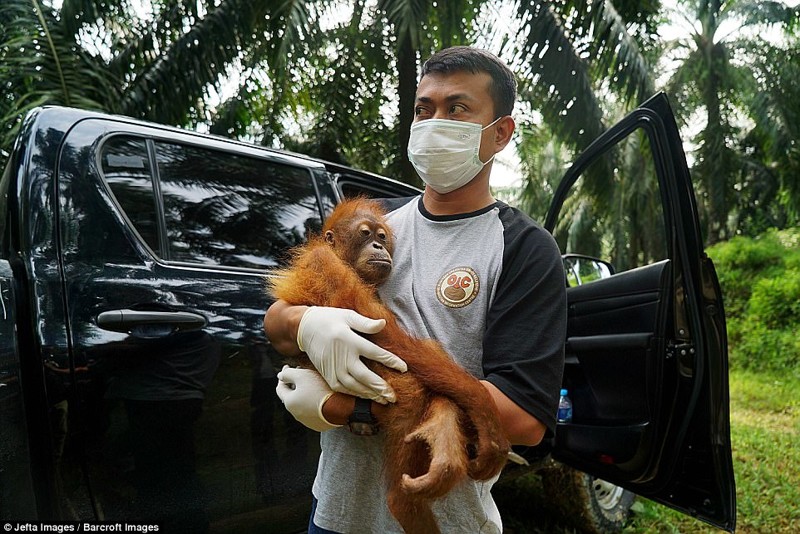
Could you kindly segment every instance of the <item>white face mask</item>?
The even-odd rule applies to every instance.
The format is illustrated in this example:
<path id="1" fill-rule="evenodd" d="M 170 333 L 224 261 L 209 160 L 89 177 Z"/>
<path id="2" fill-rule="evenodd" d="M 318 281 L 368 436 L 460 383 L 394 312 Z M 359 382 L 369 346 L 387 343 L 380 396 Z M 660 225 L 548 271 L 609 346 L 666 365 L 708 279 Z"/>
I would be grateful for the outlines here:
<path id="1" fill-rule="evenodd" d="M 499 118 L 483 128 L 477 123 L 445 119 L 427 119 L 412 124 L 407 152 L 410 161 L 419 175 L 425 183 L 438 193 L 443 194 L 453 191 L 467 184 L 493 159 L 494 155 L 486 162 L 480 162 L 479 153 L 482 131 L 490 127 L 503 117 Z"/>

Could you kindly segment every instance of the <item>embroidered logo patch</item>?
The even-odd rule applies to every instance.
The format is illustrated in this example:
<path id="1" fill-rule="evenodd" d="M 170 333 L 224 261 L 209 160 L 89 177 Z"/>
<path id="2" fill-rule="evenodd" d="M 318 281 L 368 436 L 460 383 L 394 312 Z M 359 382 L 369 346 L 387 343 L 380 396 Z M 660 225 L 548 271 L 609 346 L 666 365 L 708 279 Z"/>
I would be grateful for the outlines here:
<path id="1" fill-rule="evenodd" d="M 472 302 L 478 294 L 480 285 L 479 280 L 475 271 L 468 267 L 457 267 L 444 274 L 439 280 L 436 287 L 436 294 L 439 301 L 447 307 L 458 308 L 466 306 Z"/>

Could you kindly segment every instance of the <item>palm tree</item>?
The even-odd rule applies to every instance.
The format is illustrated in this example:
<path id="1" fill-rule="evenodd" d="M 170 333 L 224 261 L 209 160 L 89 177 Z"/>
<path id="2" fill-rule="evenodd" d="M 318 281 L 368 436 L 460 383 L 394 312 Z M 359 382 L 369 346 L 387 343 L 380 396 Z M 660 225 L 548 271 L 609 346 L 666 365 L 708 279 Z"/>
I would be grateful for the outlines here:
<path id="1" fill-rule="evenodd" d="M 268 142 L 395 176 L 409 183 L 420 183 L 405 154 L 420 62 L 434 51 L 450 45 L 471 43 L 492 32 L 489 24 L 478 25 L 474 22 L 493 12 L 489 2 L 459 1 L 434 3 L 415 0 L 382 0 L 373 5 L 358 0 L 336 4 L 340 13 L 348 7 L 351 14 L 318 35 L 320 41 L 303 43 L 303 58 L 290 67 L 295 79 L 293 103 L 280 109 L 289 110 L 296 122 L 309 125 L 304 130 Z M 595 94 L 597 79 L 611 77 L 611 86 L 621 90 L 625 100 L 634 103 L 653 93 L 646 62 L 629 30 L 632 19 L 644 36 L 653 34 L 650 13 L 635 9 L 620 13 L 608 2 L 594 2 L 589 10 L 584 2 L 545 4 L 530 23 L 533 5 L 523 2 L 516 6 L 520 34 L 507 41 L 519 46 L 501 50 L 520 70 L 521 98 L 535 105 L 570 145 L 581 149 L 604 128 L 603 113 Z M 213 119 L 212 131 L 234 133 L 243 131 L 237 121 L 257 122 L 253 115 L 270 107 L 254 103 L 271 91 L 267 88 L 233 96 Z M 555 38 L 567 44 L 564 48 L 552 48 L 542 63 L 528 60 L 541 51 L 537 46 Z M 578 76 L 565 75 L 563 65 L 573 65 Z M 551 85 L 559 89 L 552 94 L 542 89 Z M 266 143 L 271 131 L 265 127 L 262 134 Z M 530 79 L 540 79 L 540 83 L 527 83 Z M 579 47 L 571 42 L 580 37 Z M 586 61 L 587 54 L 598 61 Z"/>
<path id="2" fill-rule="evenodd" d="M 697 139 L 696 162 L 693 173 L 700 196 L 699 204 L 705 224 L 707 242 L 713 243 L 731 236 L 736 229 L 729 224 L 729 215 L 733 208 L 735 184 L 739 169 L 747 163 L 736 149 L 736 139 L 742 137 L 742 129 L 737 123 L 737 114 L 743 114 L 756 120 L 763 117 L 763 107 L 758 89 L 760 85 L 751 66 L 757 60 L 752 56 L 753 45 L 762 41 L 759 31 L 776 24 L 790 25 L 797 22 L 798 10 L 787 6 L 783 2 L 743 0 L 683 0 L 680 13 L 690 13 L 684 17 L 685 36 L 675 39 L 669 44 L 680 64 L 666 85 L 677 105 L 678 112 L 685 119 L 695 114 L 702 117 L 703 125 Z"/>
<path id="3" fill-rule="evenodd" d="M 405 150 L 412 120 L 419 62 L 438 48 L 469 42 L 473 32 L 470 28 L 476 12 L 472 2 L 453 1 L 439 4 L 409 0 L 381 0 L 374 4 L 356 0 L 337 4 L 339 13 L 350 8 L 350 16 L 331 26 L 320 36 L 320 40 L 305 48 L 305 59 L 294 67 L 295 74 L 302 82 L 293 88 L 301 95 L 302 105 L 296 108 L 295 120 L 310 122 L 310 127 L 294 138 L 287 136 L 282 141 L 284 146 L 327 159 L 339 161 L 392 175 L 408 183 L 421 184 L 408 159 Z"/>
<path id="4" fill-rule="evenodd" d="M 118 90 L 111 75 L 100 67 L 102 62 L 75 43 L 76 29 L 57 19 L 56 12 L 37 1 L 18 1 L 10 0 L 0 5 L 0 81 L 4 95 L 0 102 L 0 124 L 2 128 L 0 148 L 7 152 L 24 114 L 34 107 L 46 104 L 57 104 L 95 109 L 111 109 Z"/>
<path id="5" fill-rule="evenodd" d="M 551 193 L 566 170 L 566 163 L 634 106 L 653 94 L 652 60 L 658 53 L 655 40 L 658 5 L 650 6 L 650 11 L 637 9 L 622 2 L 620 11 L 610 2 L 570 2 L 555 4 L 540 2 L 519 5 L 520 19 L 528 21 L 523 27 L 524 41 L 516 44 L 518 61 L 522 64 L 522 97 L 542 114 L 549 133 L 534 125 L 522 124 L 522 141 L 518 146 L 526 181 L 519 203 L 533 215 L 541 218 L 549 205 Z M 608 155 L 583 176 L 563 208 L 555 234 L 563 250 L 572 252 L 572 243 L 581 243 L 581 252 L 611 259 L 620 269 L 640 264 L 659 254 L 658 245 L 645 238 L 657 235 L 658 220 L 651 208 L 658 187 L 642 171 L 647 162 L 632 140 Z M 537 132 L 538 141 L 525 140 L 529 132 Z M 625 168 L 624 172 L 612 173 L 613 166 Z"/>
<path id="6" fill-rule="evenodd" d="M 800 42 L 797 35 L 786 34 L 784 40 L 778 44 L 762 43 L 755 47 L 752 54 L 759 59 L 752 64 L 756 86 L 747 89 L 751 95 L 753 123 L 742 140 L 738 149 L 744 156 L 746 164 L 739 171 L 735 188 L 738 194 L 738 200 L 734 214 L 737 231 L 750 235 L 757 235 L 772 227 L 780 228 L 800 223 L 800 182 L 796 179 L 800 172 L 800 57 Z"/>
<path id="7" fill-rule="evenodd" d="M 522 42 L 517 45 L 517 62 L 521 64 L 521 96 L 542 112 L 545 121 L 561 139 L 579 152 L 607 128 L 604 106 L 600 99 L 601 94 L 616 94 L 626 108 L 639 103 L 653 94 L 654 83 L 646 49 L 651 46 L 654 33 L 653 18 L 658 4 L 619 11 L 611 1 L 596 0 L 591 2 L 519 2 L 518 17 L 522 22 Z"/>
<path id="8" fill-rule="evenodd" d="M 0 119 L 8 126 L 0 145 L 7 150 L 16 124 L 25 111 L 39 104 L 54 103 L 110 111 L 175 125 L 194 126 L 207 121 L 210 131 L 276 146 L 285 146 L 388 173 L 413 183 L 417 179 L 405 157 L 419 62 L 437 48 L 474 41 L 480 31 L 473 23 L 489 3 L 465 0 L 435 4 L 416 0 L 382 0 L 374 4 L 361 0 L 334 2 L 219 0 L 151 0 L 152 12 L 136 15 L 126 0 L 65 0 L 59 10 L 48 7 L 39 0 L 7 0 L 0 9 L 0 82 L 8 89 L 0 110 Z M 643 98 L 651 87 L 636 41 L 629 37 L 624 20 L 643 16 L 617 12 L 609 1 L 530 4 L 524 1 L 516 7 L 521 23 L 516 57 L 519 61 L 522 99 L 541 110 L 549 124 L 572 146 L 580 149 L 604 127 L 600 103 L 594 95 L 596 80 L 612 75 L 610 86 L 623 89 L 626 100 Z M 207 103 L 221 79 L 234 69 L 242 73 L 235 93 L 213 109 Z M 543 52 L 543 48 L 549 40 L 565 44 Z"/>
<path id="9" fill-rule="evenodd" d="M 127 0 L 64 0 L 59 10 L 39 0 L 4 0 L 0 8 L 0 83 L 4 89 L 4 97 L 0 102 L 0 120 L 3 126 L 0 148 L 7 151 L 21 119 L 28 110 L 40 105 L 56 104 L 108 111 L 175 125 L 191 125 L 208 118 L 205 103 L 209 91 L 235 62 L 252 63 L 267 61 L 275 74 L 272 78 L 275 87 L 280 87 L 283 68 L 295 44 L 314 32 L 314 17 L 308 16 L 303 2 L 231 0 L 207 1 L 151 0 L 152 11 L 141 16 L 134 11 Z"/>

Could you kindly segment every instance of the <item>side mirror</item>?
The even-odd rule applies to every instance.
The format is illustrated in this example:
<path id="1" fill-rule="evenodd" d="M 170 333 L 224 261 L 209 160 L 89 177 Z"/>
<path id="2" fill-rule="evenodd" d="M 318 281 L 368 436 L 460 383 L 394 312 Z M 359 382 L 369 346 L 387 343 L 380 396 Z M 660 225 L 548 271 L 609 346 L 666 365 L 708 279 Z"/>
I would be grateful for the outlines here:
<path id="1" fill-rule="evenodd" d="M 564 254 L 562 259 L 566 274 L 568 285 L 571 287 L 582 285 L 596 280 L 608 278 L 614 274 L 615 270 L 612 264 L 600 259 L 582 255 L 574 254 Z"/>

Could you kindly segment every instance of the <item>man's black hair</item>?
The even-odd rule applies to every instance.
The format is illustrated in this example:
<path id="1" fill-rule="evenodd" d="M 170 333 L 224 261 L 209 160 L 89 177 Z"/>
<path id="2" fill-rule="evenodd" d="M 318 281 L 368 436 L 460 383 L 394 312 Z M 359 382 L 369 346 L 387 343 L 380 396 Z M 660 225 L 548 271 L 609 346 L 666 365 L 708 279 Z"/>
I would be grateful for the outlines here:
<path id="1" fill-rule="evenodd" d="M 494 104 L 495 118 L 511 114 L 516 97 L 516 81 L 514 75 L 505 63 L 493 54 L 484 50 L 467 46 L 455 46 L 440 51 L 431 56 L 422 66 L 421 77 L 433 73 L 447 74 L 457 72 L 469 72 L 475 74 L 482 72 L 489 74 L 492 81 L 489 88 Z"/>

